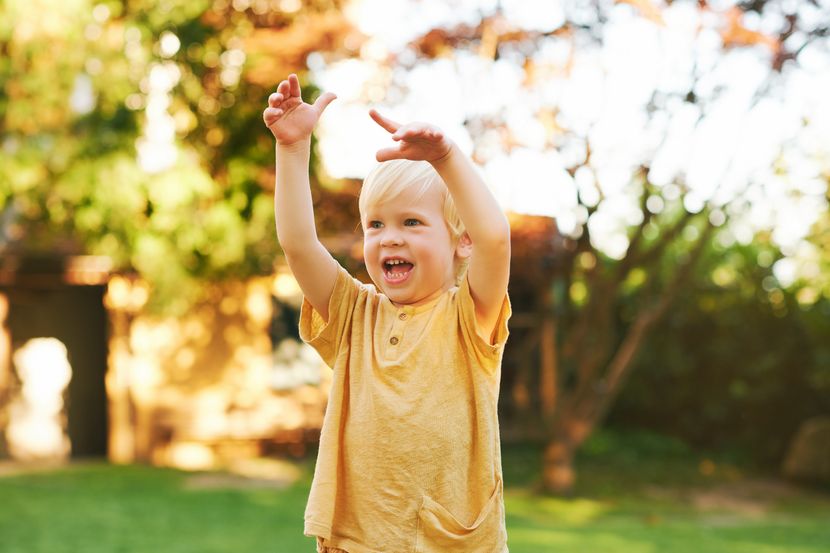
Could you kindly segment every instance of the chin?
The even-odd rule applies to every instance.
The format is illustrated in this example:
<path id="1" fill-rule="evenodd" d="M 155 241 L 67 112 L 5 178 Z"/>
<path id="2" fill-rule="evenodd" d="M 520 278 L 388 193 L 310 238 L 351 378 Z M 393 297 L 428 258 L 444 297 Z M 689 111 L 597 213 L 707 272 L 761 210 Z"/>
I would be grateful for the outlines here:
<path id="1" fill-rule="evenodd" d="M 381 288 L 381 291 L 391 300 L 397 303 L 409 303 L 407 295 L 396 290 L 392 290 Z"/>
<path id="2" fill-rule="evenodd" d="M 379 289 L 389 300 L 395 304 L 402 305 L 409 305 L 417 302 L 417 300 L 411 297 L 411 294 L 405 292 L 400 290 L 392 290 L 381 288 Z"/>

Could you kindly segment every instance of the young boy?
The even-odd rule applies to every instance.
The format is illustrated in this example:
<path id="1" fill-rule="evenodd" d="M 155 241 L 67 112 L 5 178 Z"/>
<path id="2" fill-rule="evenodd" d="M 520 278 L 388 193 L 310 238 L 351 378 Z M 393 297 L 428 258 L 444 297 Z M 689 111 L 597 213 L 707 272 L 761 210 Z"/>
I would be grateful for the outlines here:
<path id="1" fill-rule="evenodd" d="M 396 145 L 377 151 L 378 167 L 365 179 L 359 202 L 366 266 L 375 286 L 363 284 L 349 276 L 317 239 L 308 178 L 310 135 L 324 109 L 336 96 L 324 92 L 313 105 L 303 102 L 298 79 L 292 73 L 271 96 L 262 117 L 277 141 L 275 208 L 278 239 L 304 295 L 299 332 L 335 371 L 323 427 L 314 478 L 305 514 L 305 535 L 316 537 L 318 552 L 377 553 L 507 553 L 497 409 L 501 361 L 511 309 L 507 294 L 510 252 L 509 226 L 502 211 L 469 160 L 435 127 L 420 123 L 400 125 L 371 110 L 371 118 L 390 133 Z"/>

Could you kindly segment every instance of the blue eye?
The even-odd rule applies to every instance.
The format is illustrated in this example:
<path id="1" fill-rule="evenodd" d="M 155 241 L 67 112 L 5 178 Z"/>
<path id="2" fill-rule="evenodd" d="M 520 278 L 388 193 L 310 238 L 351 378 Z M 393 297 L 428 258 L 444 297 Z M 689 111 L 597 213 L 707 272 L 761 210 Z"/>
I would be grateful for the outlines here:
<path id="1" fill-rule="evenodd" d="M 382 227 L 383 225 L 380 221 L 374 220 L 376 221 L 370 221 L 368 225 L 368 228 L 377 229 Z"/>
<path id="2" fill-rule="evenodd" d="M 411 218 L 410 219 L 406 219 L 404 223 L 405 226 L 416 226 L 421 224 L 420 220 L 415 219 Z"/>

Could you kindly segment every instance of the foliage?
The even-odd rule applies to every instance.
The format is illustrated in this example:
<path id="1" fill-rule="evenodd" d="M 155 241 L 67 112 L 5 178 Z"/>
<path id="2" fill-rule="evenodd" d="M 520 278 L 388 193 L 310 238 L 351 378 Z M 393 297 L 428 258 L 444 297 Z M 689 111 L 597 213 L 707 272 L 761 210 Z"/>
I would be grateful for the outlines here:
<path id="1" fill-rule="evenodd" d="M 362 56 L 367 73 L 387 85 L 385 94 L 368 87 L 355 101 L 384 101 L 405 106 L 430 97 L 455 107 L 460 128 L 470 140 L 474 157 L 510 197 L 525 184 L 537 185 L 539 204 L 548 193 L 558 229 L 545 237 L 554 253 L 542 262 L 551 262 L 532 283 L 522 271 L 537 258 L 522 258 L 513 274 L 516 304 L 533 312 L 517 347 L 525 361 L 531 348 L 539 348 L 537 367 L 517 362 L 519 398 L 539 394 L 527 419 L 543 427 L 546 440 L 547 488 L 565 491 L 573 484 L 572 455 L 603 419 L 627 381 L 649 335 L 673 309 L 673 302 L 696 291 L 697 263 L 716 239 L 722 242 L 733 227 L 742 229 L 742 242 L 750 242 L 761 227 L 759 214 L 775 212 L 767 204 L 808 197 L 811 213 L 827 208 L 820 187 L 826 183 L 826 149 L 811 147 L 807 132 L 823 125 L 807 110 L 789 122 L 790 139 L 779 140 L 780 130 L 768 127 L 770 106 L 794 113 L 786 95 L 794 75 L 816 73 L 810 58 L 826 60 L 826 21 L 816 11 L 774 0 L 735 4 L 627 2 L 564 2 L 543 13 L 546 23 L 516 17 L 511 5 L 500 5 L 477 18 L 419 33 L 405 45 L 385 52 L 381 32 Z M 423 82 L 442 82 L 440 94 L 418 87 Z M 471 83 L 487 83 L 493 95 L 481 94 Z M 783 249 L 782 233 L 779 228 L 772 235 Z M 663 47 L 675 55 L 650 56 Z M 720 151 L 699 154 L 714 143 Z M 683 35 L 683 47 L 668 38 Z M 726 268 L 713 266 L 720 280 Z M 772 138 L 767 142 L 754 140 L 760 135 Z M 731 313 L 728 319 L 751 314 Z M 689 382 L 698 376 L 687 370 Z"/>
<path id="2" fill-rule="evenodd" d="M 686 4 L 698 23 L 692 37 L 700 56 L 678 82 L 637 95 L 634 119 L 567 118 L 559 88 L 574 80 L 576 60 L 608 58 L 608 66 L 598 66 L 605 84 L 649 83 L 626 49 L 602 48 L 608 23 L 637 14 L 660 26 L 669 8 L 644 1 L 563 3 L 562 20 L 554 29 L 523 28 L 511 24 L 500 6 L 470 23 L 425 30 L 397 53 L 359 35 L 343 15 L 344 0 L 239 0 L 172 0 L 90 1 L 6 0 L 0 9 L 0 249 L 80 251 L 111 256 L 119 270 L 137 270 L 154 285 L 153 304 L 180 311 L 199 295 L 202 279 L 240 277 L 269 271 L 277 253 L 270 194 L 274 185 L 272 143 L 259 118 L 269 90 L 290 71 L 303 71 L 310 52 L 326 51 L 324 64 L 366 56 L 365 101 L 404 99 L 408 91 L 407 76 L 454 58 L 489 85 L 521 81 L 507 106 L 463 102 L 473 115 L 462 117 L 476 160 L 485 165 L 500 155 L 529 150 L 525 137 L 547 155 L 556 150 L 561 175 L 540 174 L 547 189 L 571 184 L 573 203 L 557 216 L 558 231 L 543 237 L 556 252 L 528 292 L 528 304 L 539 307 L 539 325 L 551 331 L 542 342 L 541 367 L 526 384 L 543 395 L 535 406 L 552 439 L 578 448 L 613 402 L 652 328 L 659 332 L 637 370 L 669 369 L 653 378 L 711 378 L 712 395 L 683 398 L 692 414 L 703 398 L 708 427 L 745 412 L 765 422 L 764 401 L 781 404 L 786 386 L 827 390 L 827 349 L 816 345 L 827 330 L 821 295 L 827 296 L 827 284 L 802 283 L 795 300 L 819 306 L 800 314 L 787 291 L 771 286 L 761 293 L 751 256 L 735 249 L 741 271 L 709 261 L 694 274 L 691 262 L 709 246 L 710 233 L 750 204 L 737 196 L 729 205 L 703 205 L 681 173 L 658 185 L 649 171 L 659 142 L 668 136 L 671 117 L 692 113 L 696 128 L 704 127 L 709 114 L 733 110 L 717 103 L 734 92 L 713 77 L 720 61 L 741 48 L 767 64 L 767 78 L 753 91 L 753 108 L 769 93 L 779 93 L 803 54 L 828 35 L 826 24 L 809 9 L 792 12 L 788 2 L 759 0 L 724 10 L 704 2 Z M 318 222 L 344 228 L 339 204 L 319 199 L 320 174 L 314 182 Z M 607 174 L 624 173 L 621 195 L 604 185 L 601 165 L 629 155 Z M 765 459 L 780 454 L 781 438 L 795 418 L 777 420 L 777 441 L 758 450 Z M 827 218 L 813 239 L 823 256 L 815 267 L 827 274 Z M 590 222 L 618 227 L 609 254 Z M 738 354 L 728 333 L 743 337 L 752 363 L 727 363 Z M 592 95 L 588 113 L 621 113 L 619 106 Z M 595 140 L 603 128 L 626 128 L 625 142 Z M 751 29 L 767 16 L 778 23 L 770 34 Z M 787 371 L 793 357 L 815 368 L 806 373 Z M 651 393 L 667 424 L 675 412 Z M 512 119 L 507 107 L 520 105 L 528 113 Z M 757 448 L 762 435 L 754 434 L 742 442 Z M 783 158 L 773 171 L 786 174 L 791 169 Z M 746 318 L 758 317 L 758 337 Z M 776 352 L 764 351 L 763 345 L 781 342 Z M 639 126 L 659 132 L 633 135 Z M 619 207 L 634 198 L 634 212 Z M 711 276 L 719 288 L 701 285 Z M 701 440 L 686 421 L 687 435 Z M 787 305 L 787 318 L 774 318 Z M 670 324 L 656 324 L 665 313 Z M 718 379 L 730 374 L 726 388 Z"/>
<path id="3" fill-rule="evenodd" d="M 153 285 L 152 306 L 178 312 L 201 295 L 201 280 L 270 273 L 277 253 L 271 194 L 273 187 L 273 143 L 263 128 L 260 115 L 268 94 L 287 71 L 303 71 L 305 57 L 318 40 L 349 30 L 336 15 L 338 2 L 310 1 L 287 10 L 263 10 L 236 2 L 178 0 L 117 2 L 8 0 L 0 10 L 0 133 L 0 219 L 4 251 L 86 253 L 110 256 L 117 270 L 136 270 Z M 272 53 L 267 41 L 291 30 L 298 39 L 280 42 L 280 64 L 266 64 Z"/>
<path id="4" fill-rule="evenodd" d="M 830 333 L 830 300 L 823 298 L 814 303 L 802 304 L 797 300 L 800 290 L 783 290 L 777 286 L 770 265 L 772 257 L 769 251 L 757 244 L 727 248 L 710 248 L 695 278 L 667 315 L 664 324 L 654 331 L 635 364 L 634 374 L 610 416 L 610 424 L 648 428 L 677 435 L 697 445 L 734 451 L 758 463 L 778 466 L 800 422 L 830 410 L 830 382 L 827 377 L 830 350 L 826 338 Z"/>

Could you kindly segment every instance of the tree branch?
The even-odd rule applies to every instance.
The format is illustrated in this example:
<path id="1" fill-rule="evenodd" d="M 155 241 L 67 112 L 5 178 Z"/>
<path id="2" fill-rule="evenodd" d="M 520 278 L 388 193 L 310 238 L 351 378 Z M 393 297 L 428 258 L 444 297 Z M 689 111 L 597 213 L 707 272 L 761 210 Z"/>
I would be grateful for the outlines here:
<path id="1" fill-rule="evenodd" d="M 601 421 L 620 389 L 623 381 L 629 373 L 634 358 L 651 327 L 664 316 L 666 311 L 676 297 L 682 285 L 689 279 L 713 232 L 715 227 L 708 223 L 694 247 L 687 262 L 677 269 L 671 281 L 664 292 L 654 305 L 641 311 L 609 363 L 605 379 L 600 383 L 590 405 L 583 406 L 590 415 L 590 420 L 595 424 Z"/>

